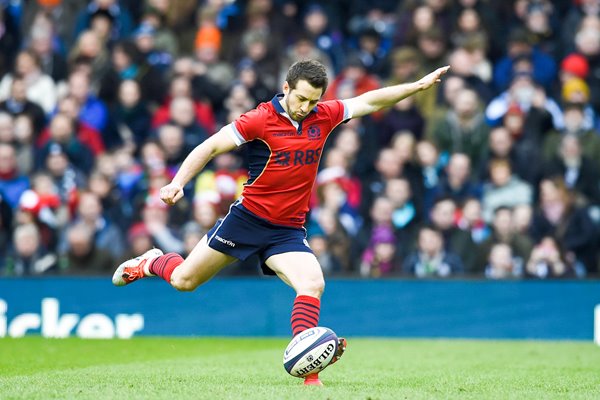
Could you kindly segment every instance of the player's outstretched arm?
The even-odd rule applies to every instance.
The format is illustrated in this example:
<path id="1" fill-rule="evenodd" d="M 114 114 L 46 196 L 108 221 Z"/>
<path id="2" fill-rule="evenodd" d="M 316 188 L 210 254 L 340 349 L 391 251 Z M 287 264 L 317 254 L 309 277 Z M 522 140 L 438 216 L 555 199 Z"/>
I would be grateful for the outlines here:
<path id="1" fill-rule="evenodd" d="M 437 69 L 415 82 L 408 83 L 385 87 L 367 92 L 359 96 L 345 100 L 352 112 L 353 118 L 361 117 L 394 105 L 401 100 L 414 94 L 420 91 L 428 89 L 437 83 L 441 81 L 441 77 L 449 70 L 450 66 L 446 66 Z"/>
<path id="2" fill-rule="evenodd" d="M 225 127 L 216 133 L 196 147 L 190 153 L 185 159 L 172 181 L 167 185 L 161 188 L 160 195 L 162 201 L 169 205 L 175 204 L 184 194 L 183 187 L 204 168 L 207 163 L 218 154 L 224 153 L 230 151 L 236 147 L 234 140 L 227 131 L 228 127 Z"/>

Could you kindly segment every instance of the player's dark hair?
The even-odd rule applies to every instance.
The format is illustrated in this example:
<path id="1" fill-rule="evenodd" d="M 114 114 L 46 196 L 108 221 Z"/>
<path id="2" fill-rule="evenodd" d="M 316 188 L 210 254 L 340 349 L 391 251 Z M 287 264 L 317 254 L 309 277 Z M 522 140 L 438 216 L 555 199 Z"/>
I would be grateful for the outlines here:
<path id="1" fill-rule="evenodd" d="M 304 60 L 296 62 L 289 68 L 286 79 L 290 89 L 295 89 L 298 81 L 303 80 L 307 81 L 312 86 L 316 88 L 322 88 L 323 93 L 326 91 L 328 84 L 327 72 L 325 66 L 317 60 Z"/>

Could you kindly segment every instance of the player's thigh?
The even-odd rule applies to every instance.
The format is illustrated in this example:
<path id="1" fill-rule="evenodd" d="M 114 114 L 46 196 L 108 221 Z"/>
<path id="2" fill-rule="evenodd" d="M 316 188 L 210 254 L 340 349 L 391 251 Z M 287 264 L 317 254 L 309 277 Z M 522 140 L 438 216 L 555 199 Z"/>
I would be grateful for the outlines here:
<path id="1" fill-rule="evenodd" d="M 324 289 L 324 279 L 322 270 L 320 265 L 314 254 L 307 252 L 285 252 L 287 253 L 276 254 L 268 258 L 264 263 L 275 272 L 282 280 L 295 289 L 298 295 L 303 294 L 316 297 L 320 297 Z"/>
<path id="2" fill-rule="evenodd" d="M 235 258 L 208 247 L 206 234 L 198 243 L 180 266 L 174 270 L 171 278 L 171 282 L 177 289 L 180 285 L 182 290 L 193 290 L 194 288 L 207 281 L 223 268 L 237 259 Z"/>

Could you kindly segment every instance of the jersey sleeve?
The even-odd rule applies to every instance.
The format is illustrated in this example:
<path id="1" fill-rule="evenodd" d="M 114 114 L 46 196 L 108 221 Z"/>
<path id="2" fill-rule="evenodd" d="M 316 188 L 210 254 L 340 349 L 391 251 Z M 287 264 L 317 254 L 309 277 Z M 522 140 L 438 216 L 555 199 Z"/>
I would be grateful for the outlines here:
<path id="1" fill-rule="evenodd" d="M 331 129 L 335 128 L 338 125 L 351 119 L 352 117 L 352 111 L 349 107 L 344 101 L 338 100 L 332 100 L 330 101 L 325 101 L 321 103 L 322 108 L 329 116 L 331 123 Z"/>
<path id="2" fill-rule="evenodd" d="M 266 117 L 261 110 L 254 109 L 243 114 L 236 120 L 230 124 L 230 133 L 235 142 L 238 146 L 246 142 L 262 137 L 264 131 L 263 127 Z"/>

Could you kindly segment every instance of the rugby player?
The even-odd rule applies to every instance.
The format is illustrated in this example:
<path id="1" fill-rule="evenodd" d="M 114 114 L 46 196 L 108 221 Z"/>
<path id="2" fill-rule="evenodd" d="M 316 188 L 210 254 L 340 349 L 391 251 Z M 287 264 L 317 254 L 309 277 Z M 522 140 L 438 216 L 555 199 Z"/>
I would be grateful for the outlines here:
<path id="1" fill-rule="evenodd" d="M 308 245 L 304 225 L 310 199 L 325 141 L 335 127 L 352 118 L 358 118 L 392 106 L 404 98 L 434 86 L 448 70 L 448 66 L 437 69 L 417 81 L 376 89 L 346 100 L 319 101 L 327 89 L 328 81 L 325 67 L 317 61 L 307 60 L 294 63 L 289 69 L 282 87 L 283 91 L 268 102 L 262 103 L 233 122 L 225 126 L 190 152 L 169 184 L 161 188 L 160 197 L 167 205 L 173 205 L 184 196 L 184 186 L 201 171 L 213 157 L 243 145 L 248 146 L 249 160 L 249 177 L 240 198 L 231 205 L 228 212 L 200 241 L 186 259 L 175 253 L 164 254 L 160 249 L 153 249 L 120 265 L 115 272 L 112 281 L 115 286 L 123 286 L 145 277 L 159 276 L 176 289 L 182 291 L 191 291 L 206 282 L 227 265 L 237 260 L 244 260 L 253 255 L 258 255 L 264 274 L 275 274 L 294 289 L 297 295 L 292 308 L 291 321 L 293 336 L 319 324 L 320 300 L 325 284 L 321 267 Z M 304 378 L 307 385 L 322 385 L 317 373 Z M 340 337 L 339 349 L 332 362 L 337 361 L 345 349 L 346 341 Z"/>

